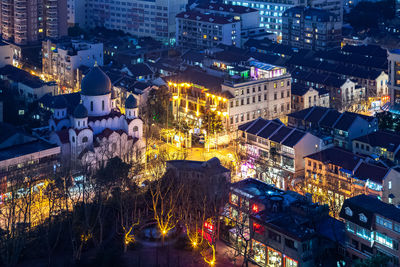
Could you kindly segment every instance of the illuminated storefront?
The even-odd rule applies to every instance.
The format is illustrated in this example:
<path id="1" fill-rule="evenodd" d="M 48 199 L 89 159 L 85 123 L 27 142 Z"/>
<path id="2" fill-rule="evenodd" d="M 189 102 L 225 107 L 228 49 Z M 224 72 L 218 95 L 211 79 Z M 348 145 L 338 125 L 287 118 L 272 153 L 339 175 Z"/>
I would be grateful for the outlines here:
<path id="1" fill-rule="evenodd" d="M 279 252 L 269 247 L 268 248 L 268 254 L 267 265 L 270 267 L 281 267 L 282 265 L 282 254 Z"/>
<path id="2" fill-rule="evenodd" d="M 258 241 L 252 240 L 252 248 L 254 252 L 254 256 L 253 258 L 256 263 L 264 266 L 266 262 L 267 255 L 266 250 L 266 246 Z"/>

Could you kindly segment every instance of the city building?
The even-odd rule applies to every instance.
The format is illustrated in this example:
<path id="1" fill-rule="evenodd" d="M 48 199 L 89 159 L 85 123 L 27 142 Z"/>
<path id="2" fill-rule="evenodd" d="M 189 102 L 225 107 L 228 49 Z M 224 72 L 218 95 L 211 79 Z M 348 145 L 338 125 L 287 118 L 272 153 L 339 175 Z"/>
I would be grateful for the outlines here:
<path id="1" fill-rule="evenodd" d="M 400 134 L 393 132 L 386 131 L 382 130 L 378 130 L 378 131 L 365 135 L 353 139 L 352 144 L 352 150 L 354 153 L 371 156 L 377 160 L 387 160 L 392 163 L 396 165 L 400 163 Z"/>
<path id="2" fill-rule="evenodd" d="M 311 8 L 302 6 L 298 6 L 286 10 L 282 16 L 282 44 L 289 45 L 293 47 L 319 51 L 320 50 L 330 50 L 339 48 L 341 44 L 341 34 L 342 22 L 338 16 L 326 10 Z"/>
<path id="3" fill-rule="evenodd" d="M 174 176 L 180 179 L 188 179 L 191 177 L 195 177 L 200 180 L 205 179 L 209 179 L 217 181 L 221 177 L 225 178 L 227 182 L 231 182 L 231 174 L 230 170 L 222 166 L 220 160 L 215 157 L 207 161 L 201 161 L 179 160 L 175 160 L 167 161 L 166 166 L 167 172 L 172 172 Z"/>
<path id="4" fill-rule="evenodd" d="M 75 26 L 84 27 L 86 23 L 86 18 L 85 14 L 86 12 L 87 0 L 67 0 L 67 9 L 68 13 L 67 14 L 67 18 L 68 26 L 72 27 Z"/>
<path id="5" fill-rule="evenodd" d="M 377 118 L 349 112 L 340 113 L 337 110 L 328 108 L 315 106 L 307 109 L 294 112 L 288 115 L 288 125 L 294 127 L 310 132 L 318 136 L 324 137 L 323 136 L 332 138 L 335 145 L 343 148 L 352 149 L 352 140 L 358 137 L 377 131 L 378 127 L 378 122 Z"/>
<path id="6" fill-rule="evenodd" d="M 261 181 L 249 178 L 232 184 L 228 203 L 223 214 L 225 224 L 221 224 L 222 235 L 231 245 L 235 249 L 243 255 L 243 250 L 247 248 L 249 258 L 259 266 L 289 266 L 293 267 L 304 266 L 311 266 L 335 264 L 335 260 L 340 259 L 340 252 L 344 245 L 345 237 L 344 224 L 328 216 L 328 208 L 311 202 L 309 198 L 292 191 L 283 191 Z"/>
<path id="7" fill-rule="evenodd" d="M 16 91 L 14 92 L 24 101 L 30 103 L 35 101 L 39 99 L 46 94 L 50 93 L 54 95 L 58 93 L 58 87 L 56 82 L 45 82 L 38 77 L 31 74 L 30 73 L 15 67 L 11 65 L 6 65 L 0 69 L 0 79 L 6 82 L 7 86 L 11 89 Z"/>
<path id="8" fill-rule="evenodd" d="M 297 83 L 292 83 L 291 90 L 292 101 L 291 102 L 291 112 L 298 111 L 309 108 L 315 106 L 319 106 L 329 108 L 330 106 L 329 95 L 329 91 L 325 90 L 322 88 L 314 88 L 311 86 L 305 86 L 301 84 Z"/>
<path id="9" fill-rule="evenodd" d="M 181 47 L 202 49 L 214 47 L 220 44 L 231 45 L 239 47 L 241 46 L 241 25 L 240 18 L 228 17 L 211 13 L 204 13 L 192 10 L 177 14 L 176 19 L 176 44 Z"/>
<path id="10" fill-rule="evenodd" d="M 68 89 L 78 89 L 80 81 L 77 72 L 79 67 L 84 66 L 88 67 L 92 66 L 96 63 L 101 66 L 103 65 L 103 43 L 97 43 L 81 40 L 71 40 L 66 40 L 54 41 L 48 40 L 42 42 L 42 72 L 48 79 L 55 80 L 64 91 Z"/>
<path id="11" fill-rule="evenodd" d="M 0 68 L 4 67 L 6 65 L 12 65 L 13 63 L 13 49 L 12 45 L 8 44 L 4 42 L 0 42 Z"/>
<path id="12" fill-rule="evenodd" d="M 44 179 L 54 178 L 55 171 L 58 167 L 60 163 L 60 147 L 29 135 L 9 124 L 4 123 L 0 123 L 1 130 L 0 133 L 0 203 L 4 202 L 7 198 L 11 196 L 9 192 L 9 187 L 14 186 L 19 186 L 23 187 L 23 183 L 17 185 L 17 182 L 23 181 L 38 184 Z"/>
<path id="13" fill-rule="evenodd" d="M 281 42 L 282 32 L 282 17 L 284 12 L 288 9 L 297 6 L 304 6 L 308 5 L 311 7 L 323 9 L 333 13 L 341 18 L 343 17 L 343 1 L 339 0 L 314 0 L 309 2 L 301 0 L 265 1 L 253 0 L 249 1 L 245 0 L 234 1 L 230 0 L 224 0 L 224 4 L 229 4 L 241 6 L 254 8 L 260 11 L 260 27 L 265 27 L 267 31 L 275 33 L 278 37 L 278 41 Z"/>
<path id="14" fill-rule="evenodd" d="M 87 0 L 85 16 L 87 27 L 105 27 L 112 30 L 120 30 L 135 36 L 148 36 L 161 41 L 167 44 L 175 44 L 176 26 L 175 18 L 177 14 L 185 10 L 186 5 L 188 4 L 187 0 L 157 0 L 150 2 L 145 0 L 104 2 L 95 0 Z"/>
<path id="15" fill-rule="evenodd" d="M 233 97 L 229 101 L 229 123 L 230 129 L 235 130 L 239 125 L 260 117 L 267 119 L 272 119 L 279 118 L 285 122 L 286 117 L 291 111 L 291 77 L 286 68 L 263 63 L 253 60 L 250 64 L 250 69 L 244 69 L 236 68 L 241 72 L 227 77 L 222 85 L 222 90 L 229 92 Z M 235 73 L 235 68 L 227 71 Z"/>
<path id="16" fill-rule="evenodd" d="M 325 148 L 330 144 L 325 144 L 323 140 L 314 135 L 295 128 L 286 126 L 278 120 L 266 120 L 259 118 L 253 121 L 248 122 L 238 127 L 238 135 L 240 138 L 240 142 L 245 159 L 241 167 L 241 177 L 256 177 L 261 180 L 274 185 L 279 188 L 286 190 L 289 189 L 293 190 L 297 183 L 301 182 L 304 172 L 305 165 L 304 160 L 305 156 Z"/>
<path id="17" fill-rule="evenodd" d="M 341 219 L 345 221 L 346 225 L 346 247 L 349 264 L 362 260 L 366 260 L 378 255 L 385 255 L 388 261 L 386 266 L 399 266 L 399 255 L 398 244 L 400 237 L 400 210 L 393 205 L 385 203 L 374 197 L 363 195 L 359 195 L 345 200 L 342 208 L 340 214 Z"/>
<path id="18" fill-rule="evenodd" d="M 259 26 L 260 22 L 259 10 L 253 8 L 234 5 L 230 5 L 219 3 L 210 3 L 206 4 L 200 4 L 196 6 L 191 10 L 197 11 L 203 14 L 210 14 L 225 18 L 232 19 L 232 21 L 240 21 L 240 30 L 235 28 L 235 31 L 239 31 L 240 35 L 240 40 L 235 40 L 235 44 L 240 41 L 239 46 L 242 46 L 244 41 L 248 38 L 253 36 L 262 37 L 267 36 L 265 32 L 265 27 L 262 28 Z M 222 36 L 226 35 L 223 31 L 227 27 L 222 27 Z M 215 30 L 208 32 L 213 34 Z M 202 32 L 206 30 L 205 28 L 201 29 Z M 189 36 L 191 34 L 187 33 Z"/>
<path id="19" fill-rule="evenodd" d="M 137 100 L 131 94 L 125 102 L 125 114 L 122 114 L 116 107 L 115 100 L 111 96 L 112 85 L 108 77 L 96 64 L 83 79 L 81 85 L 80 97 L 81 103 L 71 109 L 68 109 L 68 103 L 63 95 L 59 95 L 55 101 L 53 107 L 54 112 L 49 122 L 49 126 L 51 131 L 50 141 L 60 146 L 62 159 L 66 164 L 70 162 L 72 167 L 83 166 L 93 169 L 100 167 L 109 159 L 116 156 L 128 162 L 136 159 L 140 159 L 143 154 L 143 122 L 138 116 Z"/>
<path id="20" fill-rule="evenodd" d="M 1 33 L 4 40 L 13 42 L 18 45 L 25 45 L 39 41 L 47 37 L 55 39 L 67 35 L 67 0 L 43 0 L 39 1 L 31 0 L 1 0 L 0 5 L 2 11 L 1 20 Z"/>
<path id="21" fill-rule="evenodd" d="M 390 100 L 392 105 L 391 109 L 395 112 L 400 112 L 400 51 L 399 49 L 395 49 L 388 52 L 388 63 L 389 61 L 388 70 L 388 76 L 389 74 L 388 83 L 390 97 Z"/>
<path id="22" fill-rule="evenodd" d="M 392 169 L 379 164 L 368 158 L 337 147 L 332 147 L 310 155 L 305 157 L 305 175 L 303 192 L 312 194 L 313 201 L 329 205 L 331 211 L 331 215 L 337 217 L 345 199 L 362 194 L 372 195 L 387 201 L 389 203 L 399 203 L 399 198 L 394 195 L 395 193 L 399 194 L 400 188 L 396 180 L 400 174 L 396 169 Z"/>

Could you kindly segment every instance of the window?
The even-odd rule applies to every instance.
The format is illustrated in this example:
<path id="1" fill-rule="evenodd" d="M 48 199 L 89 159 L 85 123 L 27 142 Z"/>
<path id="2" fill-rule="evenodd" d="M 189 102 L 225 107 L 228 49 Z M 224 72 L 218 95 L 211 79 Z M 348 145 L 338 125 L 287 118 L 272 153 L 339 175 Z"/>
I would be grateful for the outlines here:
<path id="1" fill-rule="evenodd" d="M 381 244 L 390 248 L 393 248 L 393 240 L 389 237 L 384 234 L 377 232 L 376 231 L 375 240 L 375 241 L 379 243 L 380 244 Z"/>
<path id="2" fill-rule="evenodd" d="M 286 238 L 285 239 L 285 246 L 289 248 L 297 250 L 296 249 L 295 244 L 294 240 L 293 240 Z"/>
<path id="3" fill-rule="evenodd" d="M 103 99 L 102 101 L 102 108 L 103 112 L 105 108 L 105 104 Z"/>
<path id="4" fill-rule="evenodd" d="M 367 217 L 362 213 L 360 214 L 359 215 L 359 220 L 365 223 L 367 223 Z"/>
<path id="5" fill-rule="evenodd" d="M 90 110 L 93 111 L 93 101 L 91 101 L 90 104 Z"/>
<path id="6" fill-rule="evenodd" d="M 264 100 L 267 100 L 267 94 L 264 94 Z"/>
<path id="7" fill-rule="evenodd" d="M 279 243 L 281 242 L 281 236 L 275 232 L 274 232 L 270 230 L 269 231 L 268 236 L 270 239 L 275 241 Z"/>
<path id="8" fill-rule="evenodd" d="M 359 148 L 359 143 L 357 141 L 355 144 L 356 149 L 357 148 Z"/>
<path id="9" fill-rule="evenodd" d="M 277 100 L 277 93 L 274 93 L 274 100 Z"/>
<path id="10" fill-rule="evenodd" d="M 388 184 L 388 189 L 391 189 L 392 187 L 392 181 L 389 181 Z"/>
<path id="11" fill-rule="evenodd" d="M 277 88 L 277 83 L 274 83 L 274 88 Z"/>
<path id="12" fill-rule="evenodd" d="M 265 231 L 265 228 L 261 225 L 257 223 L 253 222 L 253 231 L 256 233 L 263 235 Z"/>
<path id="13" fill-rule="evenodd" d="M 73 135 L 72 140 L 73 144 L 75 141 L 75 137 Z"/>
<path id="14" fill-rule="evenodd" d="M 394 231 L 398 232 L 399 234 L 400 232 L 400 224 L 394 224 Z"/>
<path id="15" fill-rule="evenodd" d="M 392 229 L 392 222 L 382 217 L 377 215 L 376 218 L 376 223 L 389 229 Z"/>
<path id="16" fill-rule="evenodd" d="M 82 143 L 84 143 L 88 142 L 88 137 L 86 136 L 85 135 L 82 139 Z"/>
<path id="17" fill-rule="evenodd" d="M 282 90 L 281 94 L 281 98 L 284 98 L 284 92 Z"/>
<path id="18" fill-rule="evenodd" d="M 345 210 L 345 214 L 351 217 L 353 214 L 352 210 L 348 207 L 346 207 Z"/>
<path id="19" fill-rule="evenodd" d="M 238 206 L 239 204 L 239 199 L 238 195 L 232 193 L 231 196 L 231 203 Z"/>
<path id="20" fill-rule="evenodd" d="M 138 130 L 138 126 L 134 126 L 133 128 L 133 132 L 137 132 Z"/>

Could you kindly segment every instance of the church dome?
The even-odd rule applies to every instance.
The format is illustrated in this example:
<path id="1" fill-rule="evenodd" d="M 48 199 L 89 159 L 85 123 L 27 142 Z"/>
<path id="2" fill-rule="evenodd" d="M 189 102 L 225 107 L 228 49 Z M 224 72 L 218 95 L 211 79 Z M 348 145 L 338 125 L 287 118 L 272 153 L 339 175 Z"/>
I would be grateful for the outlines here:
<path id="1" fill-rule="evenodd" d="M 73 114 L 74 118 L 80 119 L 88 117 L 88 112 L 86 108 L 83 104 L 79 104 L 75 109 Z"/>
<path id="2" fill-rule="evenodd" d="M 64 96 L 60 95 L 56 96 L 54 101 L 53 108 L 56 109 L 62 109 L 67 108 L 67 102 Z"/>
<path id="3" fill-rule="evenodd" d="M 131 94 L 126 100 L 125 103 L 125 107 L 126 109 L 130 109 L 137 108 L 137 101 L 135 97 Z"/>
<path id="4" fill-rule="evenodd" d="M 96 96 L 103 95 L 111 93 L 111 86 L 112 88 L 111 82 L 109 78 L 96 64 L 85 76 L 82 80 L 81 87 L 81 94 L 87 96 Z"/>

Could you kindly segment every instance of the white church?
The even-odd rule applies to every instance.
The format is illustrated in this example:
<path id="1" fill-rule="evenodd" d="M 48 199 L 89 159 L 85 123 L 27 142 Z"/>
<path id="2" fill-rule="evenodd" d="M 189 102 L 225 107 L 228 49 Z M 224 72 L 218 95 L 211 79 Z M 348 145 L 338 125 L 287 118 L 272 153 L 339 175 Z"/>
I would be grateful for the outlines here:
<path id="1" fill-rule="evenodd" d="M 122 114 L 120 110 L 116 107 L 115 99 L 112 99 L 112 84 L 108 77 L 96 64 L 82 80 L 80 93 L 82 102 L 72 109 L 67 109 L 67 102 L 62 95 L 57 96 L 53 107 L 54 112 L 49 122 L 49 126 L 51 131 L 50 141 L 61 146 L 62 160 L 69 160 L 75 167 L 79 164 L 92 168 L 98 168 L 110 158 L 117 156 L 128 162 L 134 160 L 141 158 L 144 154 L 143 129 L 143 122 L 138 116 L 138 108 L 137 101 L 132 94 L 126 99 L 125 106 L 125 114 Z"/>

